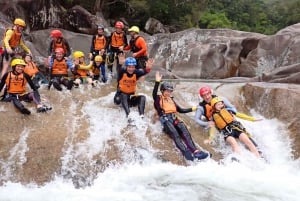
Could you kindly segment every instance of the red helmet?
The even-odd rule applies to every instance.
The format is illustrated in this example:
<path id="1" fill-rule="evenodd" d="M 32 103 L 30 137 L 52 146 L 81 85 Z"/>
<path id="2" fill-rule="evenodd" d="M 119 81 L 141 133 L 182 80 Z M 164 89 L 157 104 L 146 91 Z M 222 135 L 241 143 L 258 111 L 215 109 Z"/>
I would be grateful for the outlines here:
<path id="1" fill-rule="evenodd" d="M 119 21 L 118 20 L 115 24 L 115 28 L 118 28 L 123 29 L 124 27 L 124 26 L 123 22 Z"/>
<path id="2" fill-rule="evenodd" d="M 52 36 L 50 37 L 59 38 L 63 37 L 62 32 L 60 30 L 54 29 L 56 30 L 52 30 L 50 35 Z"/>
<path id="3" fill-rule="evenodd" d="M 56 48 L 55 50 L 55 53 L 60 53 L 64 54 L 64 49 L 59 47 L 60 48 Z"/>
<path id="4" fill-rule="evenodd" d="M 207 86 L 203 86 L 205 87 L 201 87 L 199 90 L 199 94 L 202 98 L 205 94 L 212 93 L 212 90 Z"/>

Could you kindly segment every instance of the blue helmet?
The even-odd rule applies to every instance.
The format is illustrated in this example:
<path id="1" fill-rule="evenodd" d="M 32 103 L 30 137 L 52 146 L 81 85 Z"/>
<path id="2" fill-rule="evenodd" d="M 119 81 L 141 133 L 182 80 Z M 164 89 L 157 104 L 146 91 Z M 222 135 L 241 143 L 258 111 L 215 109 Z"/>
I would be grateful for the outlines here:
<path id="1" fill-rule="evenodd" d="M 136 59 L 132 57 L 127 57 L 129 58 L 126 58 L 125 62 L 125 66 L 133 65 L 136 66 L 137 64 Z"/>

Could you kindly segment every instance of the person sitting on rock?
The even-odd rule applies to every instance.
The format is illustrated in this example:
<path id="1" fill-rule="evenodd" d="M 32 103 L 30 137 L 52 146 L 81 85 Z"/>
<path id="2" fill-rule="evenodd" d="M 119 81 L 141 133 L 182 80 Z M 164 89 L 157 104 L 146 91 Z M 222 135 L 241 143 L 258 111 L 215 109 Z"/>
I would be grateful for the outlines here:
<path id="1" fill-rule="evenodd" d="M 211 120 L 214 122 L 216 127 L 219 131 L 224 137 L 224 139 L 231 147 L 233 152 L 239 154 L 240 152 L 240 148 L 236 140 L 237 139 L 238 139 L 248 147 L 251 152 L 255 154 L 255 156 L 260 157 L 262 157 L 261 156 L 258 150 L 254 144 L 249 138 L 247 134 L 246 130 L 240 122 L 236 120 L 234 116 L 230 110 L 226 109 L 225 105 L 223 101 L 220 97 L 215 97 L 211 100 L 210 104 L 212 107 L 212 116 Z"/>
<path id="2" fill-rule="evenodd" d="M 137 63 L 135 58 L 131 57 L 129 57 L 125 59 L 125 68 L 121 68 L 118 77 L 117 91 L 114 97 L 114 103 L 118 105 L 121 104 L 125 111 L 129 123 L 135 122 L 134 121 L 134 120 L 130 115 L 130 107 L 133 106 L 138 106 L 138 110 L 141 117 L 142 118 L 144 117 L 144 113 L 146 98 L 144 95 L 136 95 L 137 82 L 139 78 L 145 75 L 150 72 L 153 62 L 153 60 L 149 61 L 146 68 L 142 70 L 137 70 L 136 67 Z"/>
<path id="3" fill-rule="evenodd" d="M 30 76 L 32 80 L 36 87 L 36 88 L 40 88 L 40 84 L 39 83 L 40 81 L 45 84 L 48 84 L 48 80 L 45 77 L 39 70 L 39 69 L 36 64 L 32 59 L 32 55 L 30 54 L 25 54 L 23 57 L 24 62 L 25 60 L 26 65 L 24 71 L 24 72 Z"/>
<path id="4" fill-rule="evenodd" d="M 68 76 L 68 70 L 73 70 L 75 66 L 70 59 L 64 57 L 64 52 L 63 48 L 56 48 L 55 53 L 55 57 L 51 57 L 50 64 L 49 63 L 50 75 L 50 81 L 48 87 L 48 89 L 50 89 L 52 84 L 53 84 L 54 88 L 58 90 L 58 91 L 62 91 L 62 89 L 61 85 L 63 85 L 69 90 L 71 90 L 73 86 L 73 80 L 69 77 Z"/>
<path id="5" fill-rule="evenodd" d="M 24 72 L 24 69 L 26 65 L 25 61 L 17 58 L 12 60 L 11 64 L 12 70 L 8 72 L 2 77 L 0 85 L 0 90 L 1 92 L 5 85 L 5 91 L 3 96 L 2 101 L 10 102 L 12 101 L 15 107 L 22 113 L 28 115 L 32 112 L 26 108 L 21 102 L 22 101 L 30 102 L 32 101 L 36 104 L 37 112 L 45 112 L 52 109 L 52 108 L 42 104 L 38 90 L 32 81 L 29 75 Z M 26 86 L 27 82 L 29 84 L 33 91 L 28 93 L 26 91 Z"/>
<path id="6" fill-rule="evenodd" d="M 15 57 L 17 52 L 16 53 L 17 47 L 21 47 L 26 53 L 31 54 L 31 50 L 26 46 L 22 36 L 23 35 L 23 31 L 26 26 L 25 20 L 18 18 L 17 17 L 14 21 L 14 25 L 12 28 L 8 28 L 5 32 L 3 42 L 4 48 L 3 46 L 4 51 L 2 56 L 3 62 L 3 64 L 1 72 L 1 78 L 8 70 L 9 65 L 11 58 Z"/>
<path id="7" fill-rule="evenodd" d="M 191 135 L 183 121 L 177 116 L 177 113 L 186 113 L 191 112 L 196 110 L 196 107 L 190 108 L 182 108 L 175 102 L 171 96 L 171 94 L 173 91 L 173 87 L 169 82 L 164 82 L 160 85 L 161 80 L 162 77 L 159 72 L 156 72 L 156 79 L 153 91 L 154 107 L 160 117 L 160 121 L 163 127 L 164 132 L 166 132 L 174 141 L 177 147 L 182 153 L 186 159 L 192 161 L 195 159 L 202 160 L 207 158 L 211 155 L 207 151 L 203 151 L 196 148 L 195 144 L 192 139 Z M 161 96 L 157 94 L 159 86 L 160 86 Z"/>
<path id="8" fill-rule="evenodd" d="M 64 51 L 64 57 L 69 57 L 71 54 L 71 50 L 70 46 L 68 42 L 63 36 L 62 32 L 60 30 L 56 29 L 55 29 L 51 31 L 50 35 L 52 40 L 51 41 L 48 49 L 48 53 L 49 57 L 54 57 L 56 53 L 55 52 L 56 49 L 58 48 L 62 48 Z"/>
<path id="9" fill-rule="evenodd" d="M 74 85 L 76 88 L 79 87 L 80 84 L 86 83 L 94 86 L 92 76 L 93 78 L 92 66 L 93 68 L 93 62 L 91 61 L 89 65 L 86 65 L 85 62 L 85 56 L 83 52 L 81 51 L 75 51 L 73 54 L 73 61 L 75 65 L 75 69 L 71 72 L 74 74 Z"/>
<path id="10" fill-rule="evenodd" d="M 106 83 L 107 81 L 106 73 L 105 68 L 105 64 L 103 60 L 102 56 L 98 55 L 96 56 L 95 56 L 93 64 L 93 71 L 92 69 L 93 77 L 93 83 L 91 84 L 95 85 L 95 82 L 99 81 L 100 77 L 100 73 L 102 78 L 101 79 L 103 83 Z"/>

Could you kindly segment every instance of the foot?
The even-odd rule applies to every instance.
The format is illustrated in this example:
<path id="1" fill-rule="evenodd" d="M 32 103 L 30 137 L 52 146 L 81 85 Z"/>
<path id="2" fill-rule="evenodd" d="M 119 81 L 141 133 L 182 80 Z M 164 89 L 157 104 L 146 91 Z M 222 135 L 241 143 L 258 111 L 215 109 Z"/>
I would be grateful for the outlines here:
<path id="1" fill-rule="evenodd" d="M 59 91 L 62 91 L 62 88 L 59 83 L 58 83 L 54 81 L 53 83 L 52 81 L 52 83 L 54 87 L 55 88 Z"/>
<path id="2" fill-rule="evenodd" d="M 202 160 L 207 158 L 211 155 L 209 153 L 202 151 L 196 150 L 194 153 L 194 158 L 199 159 L 197 160 Z"/>
<path id="3" fill-rule="evenodd" d="M 193 161 L 194 159 L 193 154 L 190 152 L 192 151 L 186 150 L 183 154 L 186 160 Z"/>
<path id="4" fill-rule="evenodd" d="M 28 109 L 24 107 L 24 108 L 21 109 L 21 113 L 23 114 L 30 115 L 31 113 Z"/>
<path id="5" fill-rule="evenodd" d="M 44 105 L 38 108 L 37 109 L 38 114 L 39 113 L 49 111 L 47 110 L 52 110 L 52 107 Z"/>

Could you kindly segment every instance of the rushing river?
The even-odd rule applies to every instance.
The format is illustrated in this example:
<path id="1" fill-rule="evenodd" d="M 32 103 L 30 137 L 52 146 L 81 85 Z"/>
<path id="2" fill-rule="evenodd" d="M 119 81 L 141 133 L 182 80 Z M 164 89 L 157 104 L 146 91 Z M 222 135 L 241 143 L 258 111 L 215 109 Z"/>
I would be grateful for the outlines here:
<path id="1" fill-rule="evenodd" d="M 121 165 L 112 166 L 97 174 L 89 186 L 82 188 L 76 188 L 71 180 L 58 175 L 50 182 L 42 186 L 38 186 L 34 184 L 26 184 L 7 182 L 0 188 L 0 201 L 228 201 L 298 201 L 300 197 L 300 162 L 292 159 L 291 141 L 285 132 L 284 125 L 275 119 L 253 123 L 243 121 L 244 126 L 249 129 L 262 149 L 268 162 L 254 158 L 247 150 L 243 150 L 240 163 L 225 160 L 223 164 L 213 160 L 192 163 L 188 166 L 182 166 L 159 160 L 155 156 L 151 147 L 147 142 L 141 143 L 141 149 L 136 149 L 141 160 L 129 160 Z M 92 158 L 93 154 L 104 148 L 106 140 L 118 136 L 121 129 L 125 126 L 124 122 L 116 120 L 122 112 L 118 108 L 111 112 L 111 108 L 98 106 L 105 104 L 112 100 L 113 93 L 106 97 L 87 101 L 82 110 L 89 120 L 90 126 L 89 130 L 90 134 L 86 140 L 64 150 L 65 154 L 62 159 L 62 172 L 72 173 L 72 168 L 76 168 L 76 163 L 70 164 L 73 157 L 83 154 L 88 158 Z M 146 118 L 146 123 L 159 133 L 159 124 L 151 125 L 150 120 Z M 220 146 L 221 152 L 228 152 L 229 148 Z M 142 142 L 145 137 L 143 133 L 137 133 Z M 125 149 L 123 157 L 132 157 Z M 22 134 L 25 139 L 28 134 L 25 129 Z M 18 146 L 22 146 L 22 138 L 20 138 Z M 118 146 L 123 146 L 121 139 Z M 73 140 L 71 135 L 69 141 Z"/>

